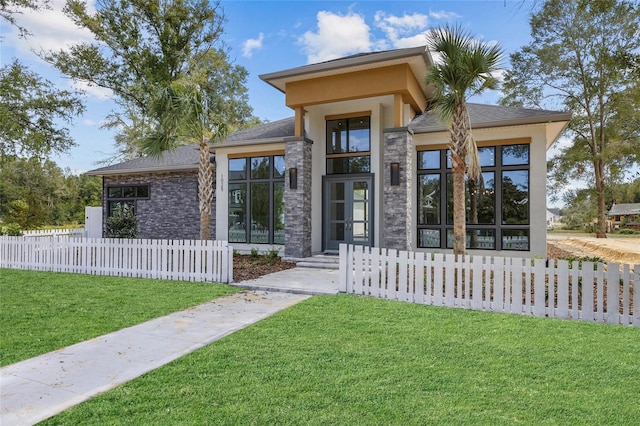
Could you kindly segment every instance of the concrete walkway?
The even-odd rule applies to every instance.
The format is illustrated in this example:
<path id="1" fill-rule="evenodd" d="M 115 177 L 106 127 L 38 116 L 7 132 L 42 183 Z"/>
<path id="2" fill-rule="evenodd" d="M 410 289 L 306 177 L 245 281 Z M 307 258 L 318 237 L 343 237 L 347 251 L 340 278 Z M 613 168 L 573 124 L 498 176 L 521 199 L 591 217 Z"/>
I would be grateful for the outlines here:
<path id="1" fill-rule="evenodd" d="M 311 294 L 337 294 L 337 271 L 295 268 L 236 284 L 248 290 L 124 329 L 46 354 L 7 366 L 0 369 L 0 426 L 34 424 L 82 402 L 205 346 L 223 337 L 309 298 Z"/>

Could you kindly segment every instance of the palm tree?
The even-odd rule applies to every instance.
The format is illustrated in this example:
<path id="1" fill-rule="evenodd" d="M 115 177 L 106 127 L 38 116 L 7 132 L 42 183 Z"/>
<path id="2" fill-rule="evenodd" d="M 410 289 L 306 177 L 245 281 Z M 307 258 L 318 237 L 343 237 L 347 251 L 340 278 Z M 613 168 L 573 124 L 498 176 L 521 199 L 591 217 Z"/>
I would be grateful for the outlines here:
<path id="1" fill-rule="evenodd" d="M 438 111 L 442 120 L 448 123 L 450 136 L 449 145 L 453 177 L 454 235 L 454 254 L 464 255 L 466 236 L 465 201 L 465 173 L 473 180 L 479 179 L 480 173 L 476 142 L 472 138 L 470 120 L 466 104 L 468 97 L 479 94 L 487 89 L 494 89 L 498 83 L 492 73 L 498 70 L 502 55 L 502 50 L 498 45 L 478 42 L 473 36 L 458 26 L 454 27 L 445 26 L 431 30 L 428 41 L 428 47 L 435 57 L 434 65 L 426 72 L 425 83 L 434 86 L 434 93 L 429 107 Z"/>
<path id="2" fill-rule="evenodd" d="M 156 157 L 160 157 L 164 151 L 170 150 L 187 143 L 197 142 L 199 147 L 198 190 L 200 218 L 200 240 L 207 240 L 211 238 L 210 224 L 211 220 L 211 206 L 213 199 L 213 176 L 214 170 L 210 160 L 210 144 L 223 140 L 227 133 L 227 125 L 221 120 L 217 119 L 208 106 L 207 97 L 197 85 L 182 81 L 175 81 L 169 86 L 161 89 L 152 103 L 152 110 L 157 121 L 155 130 L 141 139 L 141 146 L 143 153 Z"/>

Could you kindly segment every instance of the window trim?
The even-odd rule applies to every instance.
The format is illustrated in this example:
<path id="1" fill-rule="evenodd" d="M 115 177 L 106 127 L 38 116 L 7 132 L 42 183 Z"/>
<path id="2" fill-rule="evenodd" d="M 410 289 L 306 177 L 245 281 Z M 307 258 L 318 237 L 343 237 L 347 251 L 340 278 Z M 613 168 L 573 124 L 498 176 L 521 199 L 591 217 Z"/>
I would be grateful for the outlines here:
<path id="1" fill-rule="evenodd" d="M 494 248 L 466 248 L 470 250 L 521 251 L 531 251 L 531 243 L 531 138 L 514 138 L 510 139 L 477 142 L 478 148 L 494 147 L 495 151 L 494 165 L 481 167 L 481 173 L 491 172 L 494 176 L 494 194 L 493 205 L 494 223 L 488 224 L 478 224 L 466 223 L 467 236 L 470 232 L 488 230 L 493 231 L 494 241 Z M 453 223 L 449 223 L 447 211 L 449 177 L 452 173 L 451 169 L 447 167 L 447 151 L 450 147 L 445 144 L 416 146 L 416 155 L 415 159 L 417 167 L 416 176 L 416 220 L 420 215 L 420 200 L 422 175 L 439 175 L 440 208 L 440 223 L 436 225 L 432 224 L 419 224 L 417 219 L 415 225 L 418 248 L 427 249 L 453 249 L 448 243 L 448 233 L 453 230 Z M 511 171 L 527 171 L 528 211 L 527 223 L 515 224 L 505 224 L 503 218 L 504 209 L 503 196 L 503 173 Z M 528 145 L 528 159 L 526 164 L 510 165 L 503 165 L 503 147 L 513 145 Z M 524 231 L 528 233 L 528 239 L 527 248 L 517 249 L 504 249 L 503 235 L 506 231 Z M 440 169 L 420 169 L 420 153 L 427 151 L 438 151 L 440 158 Z M 425 244 L 421 244 L 422 230 L 429 230 L 438 231 L 440 236 L 440 247 L 430 247 Z"/>
<path id="2" fill-rule="evenodd" d="M 246 173 L 244 179 L 229 179 L 228 184 L 229 188 L 233 185 L 244 185 L 245 196 L 244 203 L 244 210 L 245 222 L 251 221 L 252 215 L 251 204 L 252 206 L 252 190 L 253 184 L 268 184 L 269 197 L 268 216 L 268 233 L 267 242 L 251 242 L 251 226 L 245 226 L 244 233 L 244 241 L 233 241 L 229 232 L 229 243 L 283 245 L 285 241 L 276 243 L 275 232 L 276 219 L 275 214 L 275 185 L 282 182 L 283 192 L 285 188 L 284 181 L 285 183 L 286 169 L 281 177 L 275 177 L 275 157 L 285 157 L 284 151 L 268 151 L 237 154 L 227 156 L 229 161 L 243 159 L 245 162 L 245 169 Z M 251 178 L 251 160 L 260 157 L 269 157 L 269 168 L 268 177 L 264 178 Z M 231 190 L 229 190 L 227 201 L 228 210 L 227 214 L 228 218 L 230 214 L 229 208 L 230 202 Z M 230 230 L 231 223 L 228 220 L 227 227 Z M 282 201 L 284 204 L 284 192 Z"/>

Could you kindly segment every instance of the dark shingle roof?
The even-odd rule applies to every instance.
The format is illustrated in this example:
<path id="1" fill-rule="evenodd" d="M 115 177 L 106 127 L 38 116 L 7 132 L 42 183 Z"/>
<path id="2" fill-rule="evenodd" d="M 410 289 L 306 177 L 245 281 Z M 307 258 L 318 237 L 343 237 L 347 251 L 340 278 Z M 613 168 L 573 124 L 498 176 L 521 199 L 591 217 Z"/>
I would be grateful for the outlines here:
<path id="1" fill-rule="evenodd" d="M 553 111 L 523 108 L 517 107 L 507 107 L 491 105 L 471 103 L 467 103 L 472 128 L 485 128 L 507 126 L 512 125 L 531 124 L 558 121 L 568 121 L 570 118 L 570 114 L 557 111 Z M 447 124 L 442 122 L 438 113 L 434 111 L 430 111 L 417 116 L 412 121 L 408 126 L 416 133 L 428 133 L 446 131 L 448 128 Z"/>
<path id="2" fill-rule="evenodd" d="M 231 144 L 235 142 L 243 142 L 250 141 L 267 140 L 277 138 L 284 138 L 294 136 L 294 129 L 295 125 L 293 117 L 288 118 L 268 123 L 248 129 L 239 131 L 229 135 L 225 142 Z"/>
<path id="3" fill-rule="evenodd" d="M 640 203 L 623 203 L 619 204 L 613 204 L 608 214 L 611 216 L 622 215 L 633 215 L 640 214 Z"/>
<path id="4" fill-rule="evenodd" d="M 182 146 L 170 151 L 164 151 L 161 157 L 157 158 L 147 156 L 137 158 L 112 165 L 92 170 L 86 173 L 89 175 L 106 176 L 104 175 L 135 173 L 160 171 L 197 169 L 199 156 L 198 149 L 198 143 Z"/>

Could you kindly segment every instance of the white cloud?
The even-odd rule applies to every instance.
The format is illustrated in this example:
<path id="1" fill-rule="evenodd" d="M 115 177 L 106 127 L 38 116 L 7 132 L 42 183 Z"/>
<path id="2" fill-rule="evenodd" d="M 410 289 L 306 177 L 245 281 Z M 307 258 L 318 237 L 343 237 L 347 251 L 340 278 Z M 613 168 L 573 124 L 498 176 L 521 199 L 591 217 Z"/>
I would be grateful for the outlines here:
<path id="1" fill-rule="evenodd" d="M 438 11 L 433 11 L 429 10 L 429 16 L 434 19 L 441 20 L 447 20 L 460 19 L 462 16 L 454 12 L 450 12 L 442 10 Z"/>
<path id="2" fill-rule="evenodd" d="M 251 58 L 254 50 L 262 48 L 264 39 L 264 35 L 261 31 L 257 39 L 249 39 L 244 42 L 243 49 L 243 53 L 242 53 L 244 57 Z"/>
<path id="3" fill-rule="evenodd" d="M 36 12 L 25 8 L 21 13 L 15 15 L 17 23 L 26 28 L 32 34 L 25 39 L 19 38 L 16 28 L 12 28 L 7 37 L 7 41 L 13 44 L 16 48 L 24 53 L 33 52 L 66 49 L 72 45 L 81 42 L 93 42 L 94 38 L 90 31 L 78 28 L 63 12 L 65 0 L 52 0 L 50 3 L 51 9 L 43 9 Z M 94 12 L 94 1 L 90 0 L 87 7 L 90 12 Z"/>
<path id="4" fill-rule="evenodd" d="M 377 11 L 374 18 L 376 27 L 382 30 L 386 37 L 387 43 L 394 48 L 404 48 L 420 46 L 426 44 L 425 32 L 429 22 L 429 16 L 420 13 L 404 14 L 403 16 L 389 15 L 382 11 Z"/>
<path id="5" fill-rule="evenodd" d="M 89 83 L 77 81 L 79 82 L 73 82 L 73 87 L 84 92 L 88 95 L 100 101 L 113 99 L 113 92 L 109 89 L 88 84 Z"/>
<path id="6" fill-rule="evenodd" d="M 370 29 L 363 16 L 352 12 L 342 15 L 326 11 L 320 11 L 317 15 L 317 32 L 309 31 L 305 32 L 298 40 L 307 56 L 308 63 L 314 63 L 321 62 L 358 53 L 369 52 L 373 45 L 371 40 Z"/>

